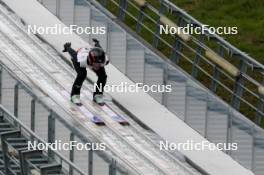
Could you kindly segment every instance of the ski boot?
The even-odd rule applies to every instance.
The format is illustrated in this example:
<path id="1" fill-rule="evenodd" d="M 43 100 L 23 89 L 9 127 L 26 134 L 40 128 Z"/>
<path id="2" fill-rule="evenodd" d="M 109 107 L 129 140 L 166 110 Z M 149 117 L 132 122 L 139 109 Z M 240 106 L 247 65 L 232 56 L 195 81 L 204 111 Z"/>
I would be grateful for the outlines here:
<path id="1" fill-rule="evenodd" d="M 103 106 L 105 104 L 104 99 L 102 94 L 96 94 L 98 95 L 94 95 L 93 100 L 94 102 L 101 106 Z"/>
<path id="2" fill-rule="evenodd" d="M 80 100 L 80 95 L 74 95 L 72 96 L 71 97 L 71 102 L 77 105 L 77 106 L 81 106 L 82 104 Z"/>

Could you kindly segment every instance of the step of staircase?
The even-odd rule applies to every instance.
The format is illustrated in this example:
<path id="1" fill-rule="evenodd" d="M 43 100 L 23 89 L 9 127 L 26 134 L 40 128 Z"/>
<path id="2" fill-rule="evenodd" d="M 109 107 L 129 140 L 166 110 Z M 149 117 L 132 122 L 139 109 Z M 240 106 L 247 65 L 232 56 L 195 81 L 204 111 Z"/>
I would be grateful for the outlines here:
<path id="1" fill-rule="evenodd" d="M 0 116 L 0 132 L 1 138 L 0 161 L 0 174 L 21 175 L 24 171 L 23 175 L 27 175 L 27 171 L 26 173 L 24 169 L 26 163 L 30 169 L 34 169 L 39 173 L 43 172 L 47 172 L 49 174 L 66 174 L 62 170 L 61 165 L 51 158 L 50 158 L 45 154 L 41 151 L 33 150 L 32 151 L 28 150 L 28 143 L 29 139 L 22 135 L 20 131 L 16 129 L 16 127 L 12 124 L 5 118 L 7 116 Z M 2 130 L 7 129 L 5 132 L 1 132 L 1 128 Z M 6 162 L 11 162 L 7 165 Z"/>

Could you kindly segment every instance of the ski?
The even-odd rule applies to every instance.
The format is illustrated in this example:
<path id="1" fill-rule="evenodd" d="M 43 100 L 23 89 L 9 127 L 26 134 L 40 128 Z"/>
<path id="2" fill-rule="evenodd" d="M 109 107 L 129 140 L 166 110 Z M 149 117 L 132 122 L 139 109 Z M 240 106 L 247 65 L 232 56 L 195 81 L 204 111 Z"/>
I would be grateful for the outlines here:
<path id="1" fill-rule="evenodd" d="M 105 104 L 103 105 L 99 105 L 98 103 L 94 102 L 94 104 L 100 108 L 111 117 L 111 119 L 121 124 L 122 125 L 129 125 L 129 122 L 123 117 L 119 115 L 115 112 L 114 111 L 106 102 L 102 102 Z M 93 97 L 92 93 L 88 92 L 90 91 L 85 90 L 84 93 L 84 95 L 88 97 L 91 100 L 93 100 L 92 95 Z"/>
<path id="2" fill-rule="evenodd" d="M 117 114 L 112 110 L 110 106 L 105 103 L 105 105 L 103 106 L 99 106 L 109 115 L 110 115 L 113 120 L 123 125 L 129 125 L 129 122 L 126 120 L 121 116 Z"/>
<path id="3" fill-rule="evenodd" d="M 105 125 L 105 124 L 99 117 L 95 116 L 88 110 L 81 104 L 83 103 L 79 103 L 82 105 L 76 104 L 73 103 L 73 104 L 75 107 L 76 108 L 83 114 L 89 118 L 90 120 L 91 121 L 96 124 L 99 125 Z M 70 98 L 70 94 L 65 90 L 64 90 L 60 92 L 62 93 L 62 95 L 68 99 Z"/>

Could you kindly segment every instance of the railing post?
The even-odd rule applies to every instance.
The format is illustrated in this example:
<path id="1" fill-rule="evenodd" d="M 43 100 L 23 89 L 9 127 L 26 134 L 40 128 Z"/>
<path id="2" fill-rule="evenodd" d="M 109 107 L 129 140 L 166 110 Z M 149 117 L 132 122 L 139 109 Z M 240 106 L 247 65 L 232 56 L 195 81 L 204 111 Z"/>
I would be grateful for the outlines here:
<path id="1" fill-rule="evenodd" d="M 256 131 L 253 125 L 252 130 L 252 134 L 253 138 L 252 143 L 252 163 L 251 161 L 252 165 L 251 163 L 251 169 L 253 173 L 255 173 L 255 169 L 256 155 L 255 149 L 256 141 L 256 137 L 255 133 L 256 135 Z"/>
<path id="2" fill-rule="evenodd" d="M 158 47 L 160 32 L 159 34 L 160 28 L 160 23 L 161 25 L 160 19 L 158 19 L 156 25 L 156 29 L 154 35 L 153 33 L 154 37 L 153 35 L 153 41 L 152 45 L 156 48 Z"/>
<path id="3" fill-rule="evenodd" d="M 8 155 L 7 157 L 8 151 L 8 146 L 7 146 L 5 141 L 2 137 L 3 140 L 1 140 L 1 145 L 3 153 L 4 167 L 5 170 L 4 170 L 7 175 L 11 172 L 9 172 L 10 162 Z"/>
<path id="4" fill-rule="evenodd" d="M 243 87 L 242 87 L 244 84 L 243 76 L 241 75 L 239 75 L 236 79 L 234 90 L 234 94 L 233 94 L 231 102 L 231 106 L 238 110 L 239 110 L 240 106 L 240 97 L 242 96 L 243 92 Z M 242 73 L 246 73 L 247 69 L 247 66 L 243 58 L 241 56 L 240 61 L 240 66 L 239 64 L 240 72 Z"/>
<path id="5" fill-rule="evenodd" d="M 211 90 L 212 92 L 216 92 L 218 84 L 217 81 L 219 78 L 219 73 L 220 75 L 219 70 L 219 68 L 216 64 L 214 67 L 213 73 L 213 77 L 211 85 Z M 219 45 L 219 52 L 218 52 L 221 57 L 225 56 L 224 55 L 224 49 L 222 45 Z"/>
<path id="6" fill-rule="evenodd" d="M 180 54 L 177 52 L 181 51 L 182 47 L 181 41 L 182 43 L 182 41 L 180 37 L 176 37 L 174 45 L 172 49 L 172 53 L 170 57 L 170 58 L 173 62 L 177 64 L 179 61 Z M 177 26 L 178 25 L 180 27 L 182 27 L 184 23 L 184 21 L 182 17 L 180 15 L 178 22 Z"/>
<path id="7" fill-rule="evenodd" d="M 196 53 L 194 61 L 192 67 L 192 75 L 195 79 L 197 77 L 198 71 L 197 64 L 198 66 L 201 58 L 202 50 L 202 46 L 200 45 L 198 45 L 196 49 Z M 202 33 L 199 37 L 199 42 L 202 43 L 204 42 L 204 36 Z"/>
<path id="8" fill-rule="evenodd" d="M 163 85 L 166 86 L 168 82 L 168 70 L 169 72 L 168 68 L 168 65 L 165 63 L 163 63 Z M 168 94 L 167 92 L 163 92 L 162 95 L 162 104 L 167 107 L 168 101 Z"/>
<path id="9" fill-rule="evenodd" d="M 35 131 L 35 104 L 36 106 L 35 102 L 36 103 L 35 99 L 32 99 L 31 102 L 31 130 L 34 131 Z"/>
<path id="10" fill-rule="evenodd" d="M 159 38 L 158 38 L 160 35 L 160 27 L 161 21 L 160 23 L 160 18 L 159 18 L 156 24 L 157 24 L 156 27 L 155 33 L 153 38 L 153 42 L 152 44 L 156 49 L 158 46 L 159 42 Z M 159 14 L 162 15 L 164 11 L 164 7 L 165 8 L 163 4 L 165 2 L 161 1 L 161 5 L 159 9 Z"/>
<path id="11" fill-rule="evenodd" d="M 232 138 L 233 140 L 232 133 L 233 135 L 232 131 L 233 119 L 233 115 L 231 110 L 232 110 L 229 106 L 227 110 L 228 113 L 227 118 L 228 116 L 227 128 L 227 132 L 226 141 L 227 145 L 228 143 L 232 143 Z M 229 150 L 224 151 L 227 153 L 225 154 L 231 155 L 231 150 L 227 151 Z"/>
<path id="12" fill-rule="evenodd" d="M 116 175 L 116 161 L 113 159 L 112 158 L 111 164 L 109 166 L 109 175 Z"/>
<path id="13" fill-rule="evenodd" d="M 93 175 L 93 151 L 91 150 L 87 153 L 89 154 L 88 167 L 88 175 Z"/>
<path id="14" fill-rule="evenodd" d="M 56 0 L 56 14 L 57 18 L 61 19 L 60 18 L 60 8 L 61 0 Z"/>
<path id="15" fill-rule="evenodd" d="M 122 21 L 125 19 L 125 11 L 127 8 L 127 1 L 125 0 L 119 0 L 118 18 Z"/>
<path id="16" fill-rule="evenodd" d="M 100 0 L 102 5 L 105 6 L 107 6 L 107 1 L 109 0 Z"/>
<path id="17" fill-rule="evenodd" d="M 2 74 L 3 68 L 4 67 L 0 66 L 0 104 L 2 104 Z"/>
<path id="18" fill-rule="evenodd" d="M 18 118 L 18 108 L 19 94 L 19 85 L 17 82 L 14 89 L 14 116 Z"/>
<path id="19" fill-rule="evenodd" d="M 143 76 L 143 82 L 141 83 L 145 83 L 147 79 L 146 77 L 146 73 L 147 69 L 146 71 L 147 67 L 146 65 L 147 63 L 146 59 L 146 55 L 144 52 L 144 56 L 143 60 L 144 58 L 144 63 Z"/>
<path id="20" fill-rule="evenodd" d="M 263 111 L 264 105 L 263 100 L 264 102 L 264 98 L 261 94 L 260 96 L 260 100 L 259 100 L 257 109 L 256 113 L 256 117 L 255 122 L 257 125 L 261 125 L 263 117 L 261 113 Z"/>
<path id="21" fill-rule="evenodd" d="M 70 149 L 70 153 L 69 158 L 71 162 L 74 162 L 74 151 L 73 147 L 71 148 Z M 70 136 L 70 141 L 74 141 L 74 135 L 71 131 Z M 69 175 L 73 175 L 73 170 L 71 166 L 69 168 Z"/>
<path id="22" fill-rule="evenodd" d="M 184 110 L 184 116 L 183 120 L 186 124 L 187 122 L 187 108 L 188 104 L 187 103 L 188 97 L 187 99 L 188 94 L 187 96 L 188 92 L 188 88 L 190 85 L 189 86 L 187 82 L 185 85 L 186 90 L 185 97 Z"/>
<path id="23" fill-rule="evenodd" d="M 207 92 L 206 95 L 206 107 L 205 122 L 205 128 L 204 137 L 207 138 L 208 136 L 208 114 L 209 108 L 208 110 L 209 103 L 208 105 L 209 101 L 209 97 L 207 96 L 209 96 Z"/>
<path id="24" fill-rule="evenodd" d="M 48 143 L 54 143 L 55 141 L 55 118 L 53 112 L 51 111 L 48 117 Z M 54 158 L 54 153 L 53 151 L 49 149 L 48 152 L 48 156 Z"/>
<path id="25" fill-rule="evenodd" d="M 136 32 L 139 33 L 140 33 L 142 26 L 142 25 L 144 18 L 144 8 L 146 7 L 143 6 L 139 8 L 141 9 L 140 10 L 138 20 L 136 26 Z"/>
<path id="26" fill-rule="evenodd" d="M 161 0 L 160 4 L 159 13 L 162 14 L 163 14 L 165 10 L 164 1 L 165 0 Z"/>
<path id="27" fill-rule="evenodd" d="M 30 124 L 31 128 L 31 129 L 34 133 L 35 131 L 35 100 L 34 97 L 31 101 L 31 121 L 30 119 L 31 125 Z M 31 139 L 33 140 L 33 136 Z"/>
<path id="28" fill-rule="evenodd" d="M 259 125 L 261 124 L 263 118 L 262 113 L 264 106 L 264 96 L 261 94 L 259 94 L 259 101 L 258 101 L 256 114 L 255 121 L 256 124 Z M 264 71 L 263 74 L 262 72 L 263 76 L 262 85 L 264 85 Z"/>

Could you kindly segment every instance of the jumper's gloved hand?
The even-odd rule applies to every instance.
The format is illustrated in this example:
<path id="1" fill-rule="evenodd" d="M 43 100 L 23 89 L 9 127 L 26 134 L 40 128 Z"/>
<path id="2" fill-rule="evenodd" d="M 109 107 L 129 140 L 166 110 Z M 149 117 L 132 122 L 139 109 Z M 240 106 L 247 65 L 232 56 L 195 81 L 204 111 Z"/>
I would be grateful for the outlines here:
<path id="1" fill-rule="evenodd" d="M 92 38 L 92 40 L 95 44 L 100 42 L 95 38 Z"/>
<path id="2" fill-rule="evenodd" d="M 70 47 L 71 49 L 71 44 L 72 43 L 68 42 L 64 44 L 64 50 L 61 52 L 67 52 Z"/>
<path id="3" fill-rule="evenodd" d="M 98 40 L 96 38 L 92 38 L 93 43 L 94 41 L 94 46 L 97 47 L 101 48 L 101 47 Z"/>
<path id="4" fill-rule="evenodd" d="M 108 65 L 110 61 L 108 59 L 105 63 L 105 65 Z"/>

